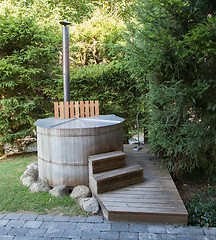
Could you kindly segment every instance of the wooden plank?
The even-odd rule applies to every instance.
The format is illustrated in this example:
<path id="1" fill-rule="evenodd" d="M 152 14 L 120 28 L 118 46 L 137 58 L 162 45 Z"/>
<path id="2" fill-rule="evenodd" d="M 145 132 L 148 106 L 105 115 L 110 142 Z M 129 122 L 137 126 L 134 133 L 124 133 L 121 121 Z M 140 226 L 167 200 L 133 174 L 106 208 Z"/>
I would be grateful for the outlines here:
<path id="1" fill-rule="evenodd" d="M 132 206 L 138 208 L 145 206 L 147 208 L 156 208 L 171 209 L 171 208 L 184 210 L 186 209 L 179 205 L 179 202 L 174 202 L 174 201 L 166 203 L 162 203 L 156 202 L 153 203 L 148 201 L 132 202 L 128 202 L 122 201 L 123 202 L 116 201 L 115 203 L 115 207 L 119 207 L 127 209 L 128 206 Z M 103 200 L 104 205 L 108 208 L 110 205 L 112 208 L 113 204 L 113 201 L 109 201 Z"/>
<path id="2" fill-rule="evenodd" d="M 175 189 L 169 189 L 165 188 L 167 189 L 162 188 L 160 189 L 156 188 L 152 189 L 148 188 L 146 189 L 144 188 L 140 190 L 141 189 L 129 189 L 129 187 L 125 187 L 125 188 L 120 189 L 117 191 L 113 191 L 113 192 L 109 194 L 111 195 L 117 193 L 119 195 L 125 196 L 123 195 L 128 194 L 139 194 L 146 193 L 144 194 L 151 193 L 159 193 L 163 194 L 166 193 L 170 193 L 175 194 L 179 192 Z M 126 188 L 128 189 L 125 189 Z"/>
<path id="3" fill-rule="evenodd" d="M 95 116 L 99 116 L 99 101 L 97 100 L 95 100 Z"/>
<path id="4" fill-rule="evenodd" d="M 139 173 L 139 171 L 143 171 L 143 169 L 140 165 L 136 164 L 135 165 L 127 167 L 122 168 L 120 169 L 108 171 L 104 173 L 102 173 L 94 174 L 94 177 L 98 182 L 106 180 L 106 179 L 115 177 L 121 175 L 123 175 L 134 172 L 135 173 Z"/>
<path id="5" fill-rule="evenodd" d="M 79 118 L 80 117 L 79 114 L 80 113 L 79 110 L 79 101 L 75 101 L 75 118 Z"/>
<path id="6" fill-rule="evenodd" d="M 59 112 L 58 108 L 59 110 L 58 102 L 54 102 L 54 113 L 55 119 L 58 119 L 59 117 Z"/>
<path id="7" fill-rule="evenodd" d="M 157 192 L 150 192 L 144 193 L 140 192 L 139 194 L 137 193 L 125 193 L 124 195 L 122 194 L 114 193 L 110 194 L 111 197 L 120 198 L 126 198 L 124 199 L 133 198 L 150 198 L 155 199 L 153 198 L 169 199 L 169 198 L 172 199 L 180 199 L 179 196 L 176 196 L 175 193 L 169 192 L 163 192 L 165 193 Z M 107 196 L 102 196 L 105 197 L 110 197 L 106 195 Z M 108 194 L 107 192 L 106 194 Z"/>
<path id="8" fill-rule="evenodd" d="M 97 186 L 97 193 L 101 193 L 113 190 L 113 189 L 117 189 L 131 184 L 135 184 L 135 183 L 143 181 L 143 177 L 141 176 L 136 177 L 131 174 L 129 178 L 130 179 L 120 178 L 112 179 L 112 181 L 103 183 L 98 183 Z"/>
<path id="9" fill-rule="evenodd" d="M 109 210 L 107 211 L 114 212 L 120 212 L 137 213 L 141 212 L 150 213 L 157 213 L 164 214 L 162 213 L 173 215 L 171 214 L 178 215 L 187 215 L 186 211 L 183 209 L 176 209 L 173 211 L 172 209 L 166 208 L 168 209 L 160 208 L 152 208 L 154 209 L 147 207 L 143 206 L 137 207 L 131 206 L 127 206 L 126 210 L 124 207 L 108 206 L 108 208 L 105 204 L 105 207 Z"/>
<path id="10" fill-rule="evenodd" d="M 74 118 L 74 102 L 71 101 L 70 104 L 69 108 L 70 106 L 70 118 Z"/>
<path id="11" fill-rule="evenodd" d="M 99 154 L 89 156 L 89 160 L 94 161 L 100 160 L 99 161 L 102 159 L 112 158 L 115 157 L 124 156 L 125 158 L 125 153 L 121 151 L 115 151 L 111 152 Z"/>
<path id="12" fill-rule="evenodd" d="M 80 117 L 84 117 L 85 116 L 84 113 L 84 101 L 80 101 Z"/>
<path id="13" fill-rule="evenodd" d="M 89 101 L 85 101 L 85 105 L 84 103 L 85 107 L 85 117 L 89 117 Z"/>
<path id="14" fill-rule="evenodd" d="M 65 102 L 64 104 L 65 108 L 65 119 L 69 119 L 69 102 Z"/>
<path id="15" fill-rule="evenodd" d="M 131 221 L 138 222 L 159 223 L 171 224 L 176 223 L 183 224 L 187 224 L 187 216 L 181 215 L 175 214 L 177 215 L 173 215 L 162 213 L 164 214 L 156 213 L 155 214 L 149 213 L 145 213 L 141 212 L 137 213 L 132 213 L 128 214 L 127 212 L 116 213 L 118 212 L 108 212 L 105 208 L 102 208 L 104 214 L 105 213 L 106 215 L 108 220 L 111 221 Z"/>
<path id="16" fill-rule="evenodd" d="M 64 116 L 64 102 L 60 102 L 60 118 L 62 119 L 66 118 Z"/>
<path id="17" fill-rule="evenodd" d="M 91 100 L 90 103 L 90 115 L 91 117 L 95 115 L 94 112 L 94 101 Z"/>
<path id="18" fill-rule="evenodd" d="M 93 174 L 94 174 L 110 170 L 112 170 L 124 167 L 125 165 L 124 159 L 120 159 L 122 160 L 118 160 L 118 162 L 114 161 L 110 161 L 109 164 L 106 164 L 106 161 L 105 163 L 95 164 L 93 167 Z"/>
<path id="19" fill-rule="evenodd" d="M 103 167 L 105 165 L 113 165 L 121 163 L 124 163 L 123 167 L 124 165 L 125 167 L 125 161 L 124 157 L 120 156 L 122 157 L 115 158 L 103 159 L 100 160 L 102 161 L 93 161 L 91 162 L 93 166 L 93 168 L 99 167 Z"/>
<path id="20" fill-rule="evenodd" d="M 93 173 L 94 174 L 110 170 L 118 169 L 124 167 L 125 167 L 125 155 L 123 152 L 119 151 L 115 151 L 115 152 L 94 155 L 89 157 L 89 161 L 90 161 L 92 165 Z"/>
<path id="21" fill-rule="evenodd" d="M 123 200 L 126 203 L 131 203 L 129 204 L 138 203 L 148 204 L 148 203 L 152 204 L 152 205 L 156 203 L 165 204 L 169 203 L 170 204 L 174 203 L 175 204 L 179 205 L 179 201 L 180 202 L 182 201 L 179 199 L 165 198 L 167 199 L 161 198 L 163 199 L 157 198 L 151 198 L 153 197 L 147 198 L 142 198 L 144 197 L 136 198 L 122 198 L 114 197 L 114 196 L 107 198 L 109 197 L 102 197 L 101 198 L 102 194 L 100 194 L 100 199 L 105 203 L 109 202 L 118 203 L 122 203 Z"/>
<path id="22" fill-rule="evenodd" d="M 126 173 L 118 175 L 114 175 L 108 178 L 102 179 L 100 181 L 96 181 L 98 182 L 98 186 L 102 186 L 112 184 L 118 184 L 118 181 L 129 181 L 130 179 L 137 178 L 141 178 L 143 182 L 143 179 L 142 170 L 135 170 L 137 171 L 133 171 Z M 138 182 L 140 182 L 139 180 Z M 126 184 L 125 186 L 127 186 Z"/>

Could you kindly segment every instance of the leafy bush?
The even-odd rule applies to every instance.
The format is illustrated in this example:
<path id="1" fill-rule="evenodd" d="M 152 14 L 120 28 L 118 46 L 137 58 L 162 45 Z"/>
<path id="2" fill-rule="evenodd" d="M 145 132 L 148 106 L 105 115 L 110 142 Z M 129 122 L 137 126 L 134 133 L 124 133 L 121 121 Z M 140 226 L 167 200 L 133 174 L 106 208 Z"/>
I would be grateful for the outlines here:
<path id="1" fill-rule="evenodd" d="M 130 136 L 131 130 L 135 124 L 137 111 L 139 111 L 138 106 L 140 106 L 140 90 L 136 87 L 136 83 L 130 79 L 130 76 L 125 68 L 124 63 L 115 63 L 113 62 L 108 64 L 93 65 L 88 67 L 78 68 L 72 69 L 70 73 L 71 77 L 70 78 L 71 83 L 70 90 L 71 101 L 80 100 L 96 100 L 96 99 L 100 101 L 100 114 L 114 114 L 125 119 L 124 128 L 124 138 L 126 143 Z M 52 101 L 63 99 L 62 85 L 62 81 L 57 79 L 55 85 L 59 85 L 54 89 L 49 89 L 50 92 L 48 94 L 53 96 Z"/>
<path id="2" fill-rule="evenodd" d="M 49 113 L 51 105 L 50 106 L 49 98 L 44 92 L 44 88 L 52 85 L 52 79 L 55 75 L 55 67 L 58 66 L 58 47 L 58 42 L 51 30 L 41 27 L 31 16 L 23 15 L 19 12 L 14 14 L 13 10 L 4 9 L 6 11 L 0 14 L 0 55 L 1 59 L 0 66 L 0 86 L 1 90 L 0 95 L 0 106 L 1 110 L 0 115 L 0 142 L 3 144 L 9 142 L 13 142 L 17 143 L 17 139 L 19 139 L 29 135 L 33 135 L 33 124 L 36 119 L 44 117 Z"/>
<path id="3" fill-rule="evenodd" d="M 205 226 L 211 227 L 215 227 L 216 225 L 216 190 L 212 187 L 208 187 L 205 191 L 200 191 L 194 195 L 194 196 L 191 200 L 186 202 L 186 207 L 188 211 L 189 215 L 189 217 L 188 221 L 190 225 Z"/>
<path id="4" fill-rule="evenodd" d="M 71 53 L 71 63 L 74 67 L 94 64 L 98 64 L 104 62 L 109 62 L 114 60 L 118 58 L 118 53 L 114 52 L 114 48 L 123 38 L 122 33 L 125 28 L 124 21 L 115 14 L 109 12 L 105 9 L 96 9 L 90 19 L 86 20 L 79 24 L 75 24 L 70 28 L 71 36 L 71 42 L 73 45 Z"/>
<path id="5" fill-rule="evenodd" d="M 128 61 L 128 65 L 135 76 L 139 77 L 148 87 L 147 92 L 148 126 L 149 140 L 152 150 L 165 158 L 165 162 L 170 170 L 175 174 L 180 174 L 185 171 L 191 171 L 197 166 L 205 169 L 208 174 L 212 175 L 216 170 L 216 116 L 215 112 L 216 108 L 216 70 L 215 66 L 216 62 L 216 18 L 215 14 L 216 6 L 207 0 L 199 1 L 167 0 L 160 1 L 156 0 L 147 1 L 141 0 L 136 10 L 136 21 L 129 26 L 129 33 L 128 41 L 129 49 L 127 49 Z"/>

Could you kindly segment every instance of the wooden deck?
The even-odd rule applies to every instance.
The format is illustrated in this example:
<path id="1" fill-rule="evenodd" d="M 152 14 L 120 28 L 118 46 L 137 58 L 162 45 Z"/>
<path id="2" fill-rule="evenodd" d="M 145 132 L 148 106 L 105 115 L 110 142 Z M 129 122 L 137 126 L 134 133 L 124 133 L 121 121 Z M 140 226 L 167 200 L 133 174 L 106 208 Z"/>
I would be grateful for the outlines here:
<path id="1" fill-rule="evenodd" d="M 133 151 L 134 145 L 124 145 L 126 156 L 126 164 L 130 165 L 134 162 L 140 164 L 144 169 L 144 180 L 143 182 L 126 187 L 100 194 L 96 194 L 95 196 L 98 200 L 101 206 L 104 216 L 111 221 L 129 221 L 144 222 L 167 223 L 187 223 L 188 214 L 182 200 L 170 175 L 164 168 L 162 168 L 157 158 L 153 155 L 148 153 L 148 147 L 142 145 L 143 149 L 139 151 Z"/>

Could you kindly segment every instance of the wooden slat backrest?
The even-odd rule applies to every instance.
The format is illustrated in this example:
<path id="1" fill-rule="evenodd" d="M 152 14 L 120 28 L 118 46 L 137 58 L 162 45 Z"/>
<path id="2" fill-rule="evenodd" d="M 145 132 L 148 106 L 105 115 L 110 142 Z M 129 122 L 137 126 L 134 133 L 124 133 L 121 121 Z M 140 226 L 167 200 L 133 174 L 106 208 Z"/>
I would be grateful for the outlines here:
<path id="1" fill-rule="evenodd" d="M 74 118 L 74 102 L 70 102 L 70 118 Z"/>
<path id="2" fill-rule="evenodd" d="M 69 102 L 65 102 L 65 106 L 64 104 L 65 108 L 65 119 L 69 119 L 70 111 L 69 106 Z"/>
<path id="3" fill-rule="evenodd" d="M 75 101 L 75 118 L 79 118 L 79 102 L 77 101 Z"/>
<path id="4" fill-rule="evenodd" d="M 82 101 L 80 101 L 80 117 L 84 117 L 84 102 Z"/>
<path id="5" fill-rule="evenodd" d="M 89 101 L 85 101 L 85 116 L 88 117 L 89 117 Z"/>
<path id="6" fill-rule="evenodd" d="M 78 101 L 72 102 L 74 101 L 66 102 L 54 102 L 54 114 L 56 119 L 58 119 L 60 117 L 62 119 L 75 118 L 84 117 L 95 116 L 99 116 L 99 101 L 97 100 L 93 101 L 92 99 L 89 103 L 89 101 Z"/>

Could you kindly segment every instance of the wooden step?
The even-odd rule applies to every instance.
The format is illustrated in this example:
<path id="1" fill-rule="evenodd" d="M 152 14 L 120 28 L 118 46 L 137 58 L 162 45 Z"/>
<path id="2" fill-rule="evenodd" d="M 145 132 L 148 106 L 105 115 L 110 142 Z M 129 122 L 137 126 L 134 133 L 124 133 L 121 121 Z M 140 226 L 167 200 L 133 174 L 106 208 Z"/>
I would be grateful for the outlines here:
<path id="1" fill-rule="evenodd" d="M 143 181 L 143 169 L 140 165 L 136 164 L 134 164 L 134 165 L 121 168 L 116 170 L 112 170 L 101 173 L 93 174 L 93 181 L 94 183 L 92 187 L 94 188 L 93 192 L 98 194 L 116 189 L 141 182 Z"/>
<path id="2" fill-rule="evenodd" d="M 89 160 L 92 165 L 92 172 L 93 174 L 102 172 L 115 169 L 120 168 L 125 166 L 125 153 L 124 153 L 121 151 L 114 151 L 112 152 L 111 152 L 100 154 L 89 156 Z"/>

